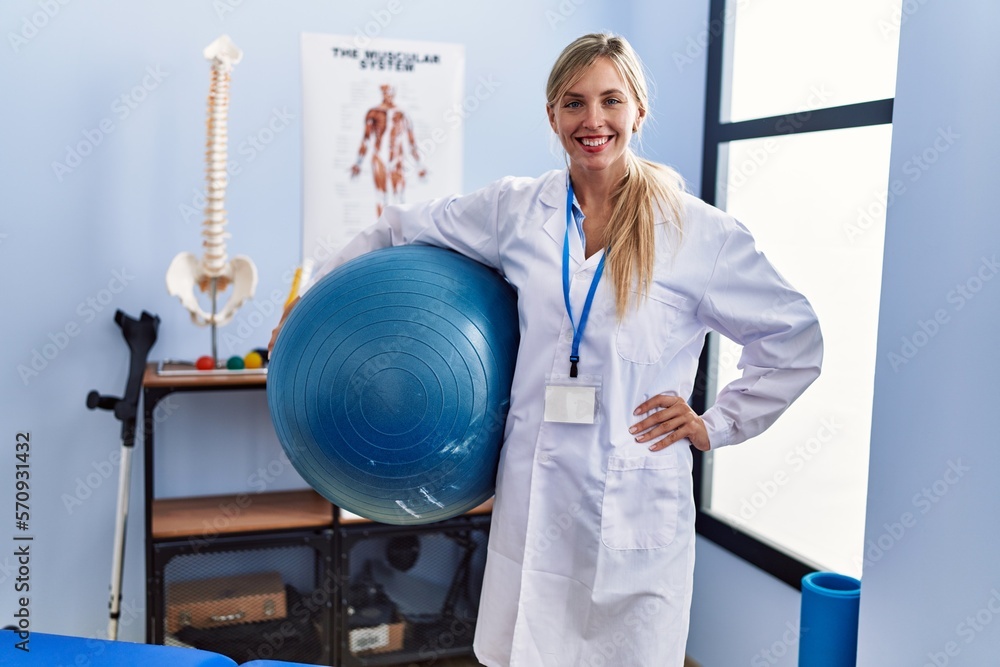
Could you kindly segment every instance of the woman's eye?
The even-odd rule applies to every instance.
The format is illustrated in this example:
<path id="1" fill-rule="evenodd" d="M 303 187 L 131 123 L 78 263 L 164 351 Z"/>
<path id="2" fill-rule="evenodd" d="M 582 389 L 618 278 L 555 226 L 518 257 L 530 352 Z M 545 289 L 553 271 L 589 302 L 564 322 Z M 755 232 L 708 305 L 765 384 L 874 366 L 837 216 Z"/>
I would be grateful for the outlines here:
<path id="1" fill-rule="evenodd" d="M 580 102 L 575 100 L 569 102 L 564 106 L 567 108 L 577 108 L 581 106 L 582 106 Z"/>
<path id="2" fill-rule="evenodd" d="M 616 105 L 621 103 L 620 99 L 614 98 L 609 98 L 606 102 L 607 104 L 612 105 Z"/>

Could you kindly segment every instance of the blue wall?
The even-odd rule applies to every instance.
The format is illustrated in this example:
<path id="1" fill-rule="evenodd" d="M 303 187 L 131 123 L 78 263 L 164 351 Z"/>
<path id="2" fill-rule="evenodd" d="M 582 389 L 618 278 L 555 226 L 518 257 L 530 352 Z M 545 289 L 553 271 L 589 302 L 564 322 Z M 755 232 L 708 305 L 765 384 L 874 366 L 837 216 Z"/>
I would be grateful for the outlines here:
<path id="1" fill-rule="evenodd" d="M 905 2 L 903 6 L 889 184 L 897 190 L 887 215 L 870 461 L 858 661 L 858 667 L 995 665 L 1000 648 L 1000 573 L 996 567 L 1000 538 L 994 522 L 1000 511 L 995 472 L 1000 468 L 995 406 L 1000 363 L 995 341 L 1000 319 L 996 258 L 1000 245 L 994 197 L 1000 134 L 995 120 L 1000 100 L 994 81 L 1000 73 L 1000 50 L 994 37 L 1000 8 L 973 0 L 946 3 Z M 699 540 L 689 653 L 707 667 L 728 667 L 736 665 L 791 667 L 797 664 L 799 594 L 706 541 Z"/>
<path id="2" fill-rule="evenodd" d="M 535 174 L 561 162 L 550 150 L 542 90 L 547 70 L 561 46 L 582 32 L 601 29 L 623 30 L 625 18 L 605 4 L 512 2 L 488 4 L 439 1 L 402 3 L 402 10 L 392 15 L 389 2 L 279 2 L 68 3 L 4 2 L 0 78 L 5 101 L 0 133 L 3 212 L 0 216 L 0 268 L 3 356 L 0 366 L 0 421 L 10 454 L 17 431 L 31 431 L 33 557 L 31 607 L 35 629 L 91 635 L 104 632 L 120 442 L 118 424 L 107 413 L 88 413 L 83 402 L 89 389 L 121 393 L 127 368 L 127 352 L 112 316 L 117 307 L 136 316 L 144 308 L 163 318 L 153 358 L 193 358 L 208 351 L 208 331 L 194 327 L 163 285 L 166 267 L 177 252 L 200 250 L 197 192 L 202 189 L 208 66 L 200 51 L 221 33 L 228 33 L 246 54 L 233 73 L 230 121 L 231 156 L 242 163 L 227 192 L 232 254 L 249 254 L 261 273 L 256 304 L 246 305 L 226 331 L 239 333 L 239 347 L 222 345 L 225 355 L 265 345 L 278 314 L 268 310 L 269 295 L 288 293 L 288 272 L 299 262 L 301 169 L 299 35 L 302 31 L 349 34 L 366 29 L 385 37 L 461 42 L 466 45 L 468 90 L 483 76 L 500 83 L 493 96 L 466 120 L 465 184 L 472 189 L 507 173 Z M 255 471 L 281 461 L 261 395 L 228 394 L 206 399 L 170 398 L 158 424 L 158 489 L 162 496 L 244 490 Z M 124 639 L 142 639 L 141 624 L 130 620 L 144 607 L 140 487 L 135 483 L 126 567 Z M 291 119 L 263 150 L 239 152 L 239 145 L 268 125 L 276 110 Z M 11 548 L 0 555 L 0 611 L 6 619 L 14 609 Z M 286 465 L 267 488 L 295 488 L 303 483 Z M 0 497 L 13 498 L 11 453 Z M 67 160 L 67 149 L 83 142 L 87 155 Z"/>
<path id="3" fill-rule="evenodd" d="M 679 167 L 696 189 L 700 164 L 704 74 L 703 56 L 679 67 L 671 57 L 702 32 L 708 2 L 660 4 L 647 0 L 625 4 L 577 0 L 474 3 L 443 0 L 404 2 L 384 27 L 377 22 L 395 2 L 207 2 L 137 3 L 10 0 L 0 10 L 0 86 L 5 100 L 0 125 L 0 287 L 2 345 L 0 418 L 8 468 L 0 476 L 0 500 L 13 498 L 13 444 L 18 431 L 32 433 L 31 602 L 33 629 L 95 636 L 104 634 L 117 484 L 119 425 L 108 413 L 86 411 L 83 400 L 90 389 L 117 395 L 124 385 L 128 353 L 112 317 L 116 308 L 136 316 L 143 308 L 163 318 L 153 358 L 193 358 L 208 351 L 208 331 L 194 327 L 178 302 L 166 294 L 163 274 L 178 251 L 198 251 L 208 66 L 200 51 L 221 33 L 228 33 L 245 54 L 233 75 L 230 121 L 231 155 L 242 167 L 229 186 L 230 254 L 247 254 L 261 273 L 257 296 L 224 332 L 238 334 L 235 344 L 223 337 L 222 354 L 238 353 L 265 344 L 278 317 L 267 304 L 272 294 L 287 294 L 289 274 L 300 256 L 301 188 L 299 34 L 304 31 L 347 35 L 369 27 L 383 37 L 461 42 L 466 46 L 468 90 L 483 76 L 500 82 L 495 94 L 466 120 L 465 187 L 470 190 L 505 174 L 536 174 L 563 163 L 544 118 L 542 90 L 549 66 L 564 45 L 583 32 L 607 29 L 629 33 L 658 84 L 653 123 L 645 139 L 646 154 Z M 195 400 L 190 395 L 170 398 L 158 415 L 157 489 L 160 496 L 245 490 L 258 469 L 280 469 L 267 489 L 300 488 L 302 480 L 282 462 L 261 394 L 228 394 Z M 133 470 L 132 513 L 125 573 L 123 639 L 141 640 L 144 599 L 140 454 Z M 0 615 L 9 619 L 15 607 L 11 548 L 0 549 Z M 238 148 L 270 123 L 277 111 L 288 122 L 261 151 Z M 13 527 L 0 533 L 9 546 Z"/>
<path id="4" fill-rule="evenodd" d="M 997 472 L 1000 468 L 997 428 L 997 379 L 1000 375 L 997 335 L 1000 324 L 1000 235 L 996 211 L 996 177 L 1000 170 L 1000 131 L 995 120 L 1000 109 L 1000 51 L 995 32 L 1000 20 L 1000 6 L 969 0 L 946 3 L 906 3 L 901 34 L 890 181 L 906 187 L 888 210 L 875 387 L 861 615 L 859 665 L 995 665 L 1000 651 L 1000 588 Z"/>
<path id="5" fill-rule="evenodd" d="M 200 51 L 221 33 L 228 33 L 246 54 L 233 73 L 233 101 L 230 116 L 231 155 L 242 163 L 226 197 L 232 234 L 230 254 L 249 254 L 261 272 L 257 296 L 223 332 L 239 334 L 238 348 L 223 341 L 222 353 L 239 353 L 265 343 L 278 315 L 266 308 L 272 294 L 287 294 L 289 271 L 299 262 L 301 209 L 300 93 L 298 36 L 302 31 L 347 34 L 377 26 L 381 37 L 461 42 L 466 46 L 468 88 L 483 76 L 501 83 L 494 95 L 466 120 L 465 187 L 470 190 L 504 174 L 535 174 L 563 163 L 542 113 L 544 77 L 560 48 L 579 34 L 604 28 L 626 33 L 643 56 L 657 89 L 643 142 L 647 155 L 678 167 L 694 192 L 699 193 L 704 107 L 707 0 L 634 0 L 627 4 L 578 0 L 514 1 L 488 4 L 440 0 L 407 3 L 383 28 L 377 22 L 394 2 L 272 2 L 67 3 L 14 0 L 0 8 L 0 89 L 6 92 L 0 125 L 0 202 L 0 332 L 0 425 L 10 453 L 18 430 L 32 433 L 32 616 L 35 629 L 95 636 L 105 633 L 119 446 L 119 424 L 107 413 L 90 413 L 83 404 L 87 391 L 122 392 L 128 355 L 112 316 L 116 307 L 136 316 L 144 308 L 163 318 L 154 358 L 192 358 L 207 351 L 208 333 L 191 325 L 181 305 L 165 293 L 164 273 L 175 254 L 200 248 L 197 194 L 204 186 L 202 153 L 209 68 Z M 186 394 L 169 398 L 158 413 L 157 488 L 160 496 L 245 491 L 269 468 L 267 490 L 302 487 L 302 480 L 283 463 L 261 394 L 227 393 L 203 401 Z M 797 614 L 798 593 L 700 538 L 689 653 L 707 667 L 749 664 L 762 650 L 783 643 Z M 140 454 L 135 463 L 124 594 L 123 639 L 141 640 L 144 598 Z M 268 125 L 276 109 L 292 119 L 263 150 L 239 152 L 239 145 Z M 14 608 L 11 548 L 0 551 L 0 615 L 8 619 Z M 53 162 L 65 163 L 67 148 L 88 140 L 107 118 L 100 142 L 68 173 L 54 171 Z M 0 474 L 0 499 L 12 497 L 12 460 Z M 31 370 L 35 350 L 38 375 L 19 373 L 19 365 Z"/>

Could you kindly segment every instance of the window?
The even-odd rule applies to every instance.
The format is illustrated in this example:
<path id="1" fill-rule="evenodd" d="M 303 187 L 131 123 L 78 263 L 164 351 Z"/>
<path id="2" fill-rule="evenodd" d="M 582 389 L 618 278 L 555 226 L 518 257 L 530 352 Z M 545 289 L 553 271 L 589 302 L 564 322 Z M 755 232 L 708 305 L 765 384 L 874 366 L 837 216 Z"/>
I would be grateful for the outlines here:
<path id="1" fill-rule="evenodd" d="M 698 532 L 796 587 L 805 573 L 821 568 L 859 577 L 861 572 L 878 305 L 888 180 L 892 107 L 901 0 L 845 0 L 839 3 L 798 0 L 711 0 L 712 26 L 723 26 L 710 45 L 702 198 L 730 212 L 751 230 L 760 248 L 790 282 L 809 297 L 819 316 L 825 339 L 824 373 L 773 427 L 752 442 L 699 456 L 695 468 Z M 719 388 L 738 375 L 739 346 L 712 333 L 703 352 L 695 409 L 708 408 Z"/>

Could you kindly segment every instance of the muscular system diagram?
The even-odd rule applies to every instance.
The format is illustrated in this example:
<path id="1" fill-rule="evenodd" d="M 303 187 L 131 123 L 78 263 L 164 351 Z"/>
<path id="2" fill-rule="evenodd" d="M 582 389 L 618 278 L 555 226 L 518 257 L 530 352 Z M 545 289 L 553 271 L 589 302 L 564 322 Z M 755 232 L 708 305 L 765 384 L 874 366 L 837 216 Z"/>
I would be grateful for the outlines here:
<path id="1" fill-rule="evenodd" d="M 377 194 L 376 213 L 380 216 L 385 205 L 389 203 L 389 186 L 392 193 L 392 203 L 403 203 L 406 184 L 405 155 L 407 147 L 417 167 L 417 175 L 421 178 L 426 178 L 427 170 L 421 163 L 411 120 L 395 103 L 395 90 L 392 86 L 385 84 L 380 87 L 383 98 L 380 104 L 368 110 L 365 119 L 365 128 L 356 163 L 351 167 L 352 179 L 360 175 L 363 162 L 371 145 L 372 173 Z M 383 149 L 383 139 L 387 139 L 386 149 Z"/>

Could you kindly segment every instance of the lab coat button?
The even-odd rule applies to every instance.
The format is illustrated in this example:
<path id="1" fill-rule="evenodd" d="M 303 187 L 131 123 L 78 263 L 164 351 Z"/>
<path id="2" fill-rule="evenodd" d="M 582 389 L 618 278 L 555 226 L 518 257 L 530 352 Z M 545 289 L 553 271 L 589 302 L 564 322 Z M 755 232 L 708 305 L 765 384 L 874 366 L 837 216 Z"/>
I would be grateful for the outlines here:
<path id="1" fill-rule="evenodd" d="M 550 456 L 546 453 L 540 453 L 538 456 L 538 461 L 543 464 L 548 463 L 550 460 Z"/>

